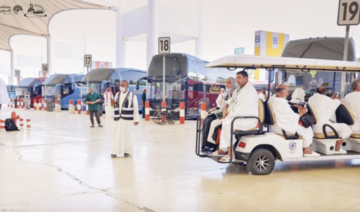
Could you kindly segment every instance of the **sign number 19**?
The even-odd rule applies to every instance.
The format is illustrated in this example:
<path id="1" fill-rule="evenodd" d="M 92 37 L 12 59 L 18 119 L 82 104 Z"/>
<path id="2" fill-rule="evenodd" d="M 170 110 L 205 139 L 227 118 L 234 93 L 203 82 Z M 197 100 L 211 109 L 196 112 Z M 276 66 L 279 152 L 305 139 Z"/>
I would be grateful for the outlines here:
<path id="1" fill-rule="evenodd" d="M 349 7 L 348 8 L 348 4 L 347 2 L 343 2 L 342 4 L 343 10 L 343 21 L 346 21 L 347 19 L 347 13 L 348 11 L 351 15 L 350 19 L 349 19 L 350 21 L 354 19 L 356 16 L 359 10 L 359 4 L 355 1 L 350 3 Z"/>
<path id="2" fill-rule="evenodd" d="M 352 25 L 358 25 L 360 21 L 360 0 L 339 0 L 338 17 L 338 25 L 342 26 L 347 25 L 347 26 Z"/>

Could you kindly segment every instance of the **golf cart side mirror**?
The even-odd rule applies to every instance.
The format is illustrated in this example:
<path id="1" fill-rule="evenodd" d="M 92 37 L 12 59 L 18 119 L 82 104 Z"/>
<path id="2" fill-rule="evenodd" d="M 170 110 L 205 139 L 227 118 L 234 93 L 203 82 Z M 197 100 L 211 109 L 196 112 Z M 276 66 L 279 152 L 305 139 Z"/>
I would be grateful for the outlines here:
<path id="1" fill-rule="evenodd" d="M 139 79 L 136 83 L 136 89 L 134 90 L 139 90 L 140 88 L 140 82 L 144 80 L 147 80 L 147 77 L 143 77 Z"/>
<path id="2" fill-rule="evenodd" d="M 140 81 L 137 81 L 136 84 L 136 90 L 139 90 L 140 88 Z"/>

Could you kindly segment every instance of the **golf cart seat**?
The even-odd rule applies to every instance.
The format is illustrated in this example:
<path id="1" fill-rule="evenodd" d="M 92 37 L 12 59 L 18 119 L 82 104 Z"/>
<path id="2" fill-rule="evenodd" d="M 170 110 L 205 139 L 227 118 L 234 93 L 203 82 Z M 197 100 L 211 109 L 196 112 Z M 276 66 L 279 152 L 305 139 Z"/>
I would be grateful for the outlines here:
<path id="1" fill-rule="evenodd" d="M 276 123 L 276 117 L 272 107 L 269 103 L 266 102 L 264 105 L 265 107 L 265 122 L 268 126 L 271 125 L 275 125 Z M 288 134 L 283 130 L 281 131 L 284 133 L 280 134 L 276 133 L 278 135 L 282 137 L 287 140 L 301 139 L 302 137 L 297 134 L 298 133 L 292 134 Z"/>
<path id="2" fill-rule="evenodd" d="M 351 138 L 360 139 L 360 134 L 353 134 L 352 133 Z"/>
<path id="3" fill-rule="evenodd" d="M 257 116 L 259 123 L 258 121 L 258 126 L 251 129 L 245 131 L 243 130 L 235 130 L 235 135 L 255 135 L 262 134 L 263 132 L 263 123 L 265 119 L 265 113 L 264 104 L 263 102 L 259 97 L 258 102 L 258 118 Z M 255 118 L 254 116 L 253 118 Z"/>
<path id="4" fill-rule="evenodd" d="M 348 125 L 353 125 L 355 121 L 354 116 L 347 106 L 345 105 L 341 105 L 337 108 L 336 113 L 336 118 L 338 123 L 344 123 Z M 360 139 L 360 134 L 355 134 L 355 133 L 351 135 L 351 138 Z"/>
<path id="5" fill-rule="evenodd" d="M 324 124 L 323 127 L 323 133 L 314 133 L 314 138 L 323 139 L 335 139 L 340 138 L 336 130 L 331 126 L 327 124 Z M 315 117 L 315 121 L 314 124 L 316 124 L 318 119 L 316 114 L 315 114 L 313 109 L 312 108 L 310 104 L 307 104 L 308 112 L 311 115 Z M 326 132 L 326 128 L 330 128 L 333 132 Z"/>

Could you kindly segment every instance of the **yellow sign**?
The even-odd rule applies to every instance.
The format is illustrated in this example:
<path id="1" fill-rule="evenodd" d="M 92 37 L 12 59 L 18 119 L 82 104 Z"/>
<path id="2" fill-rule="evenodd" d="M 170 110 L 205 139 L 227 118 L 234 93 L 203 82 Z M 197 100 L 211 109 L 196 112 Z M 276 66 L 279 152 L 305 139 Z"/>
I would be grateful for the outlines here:
<path id="1" fill-rule="evenodd" d="M 255 55 L 258 56 L 276 57 L 280 57 L 285 46 L 289 40 L 289 36 L 288 34 L 272 32 L 264 31 L 256 31 L 255 34 Z M 256 68 L 254 75 L 254 81 L 264 80 L 260 78 L 260 70 Z"/>
<path id="2" fill-rule="evenodd" d="M 209 90 L 210 93 L 220 93 L 221 89 L 221 86 L 217 85 L 212 85 Z"/>

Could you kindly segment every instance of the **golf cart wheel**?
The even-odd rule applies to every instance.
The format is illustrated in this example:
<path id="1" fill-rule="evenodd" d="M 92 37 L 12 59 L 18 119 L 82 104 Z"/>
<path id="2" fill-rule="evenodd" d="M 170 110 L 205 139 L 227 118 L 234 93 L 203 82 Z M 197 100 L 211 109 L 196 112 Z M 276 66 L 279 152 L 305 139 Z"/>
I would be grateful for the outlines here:
<path id="1" fill-rule="evenodd" d="M 260 149 L 256 149 L 250 156 L 249 160 L 247 162 L 247 171 L 254 175 L 266 175 L 270 174 L 273 170 L 275 165 L 275 158 L 271 151 L 261 148 Z"/>

